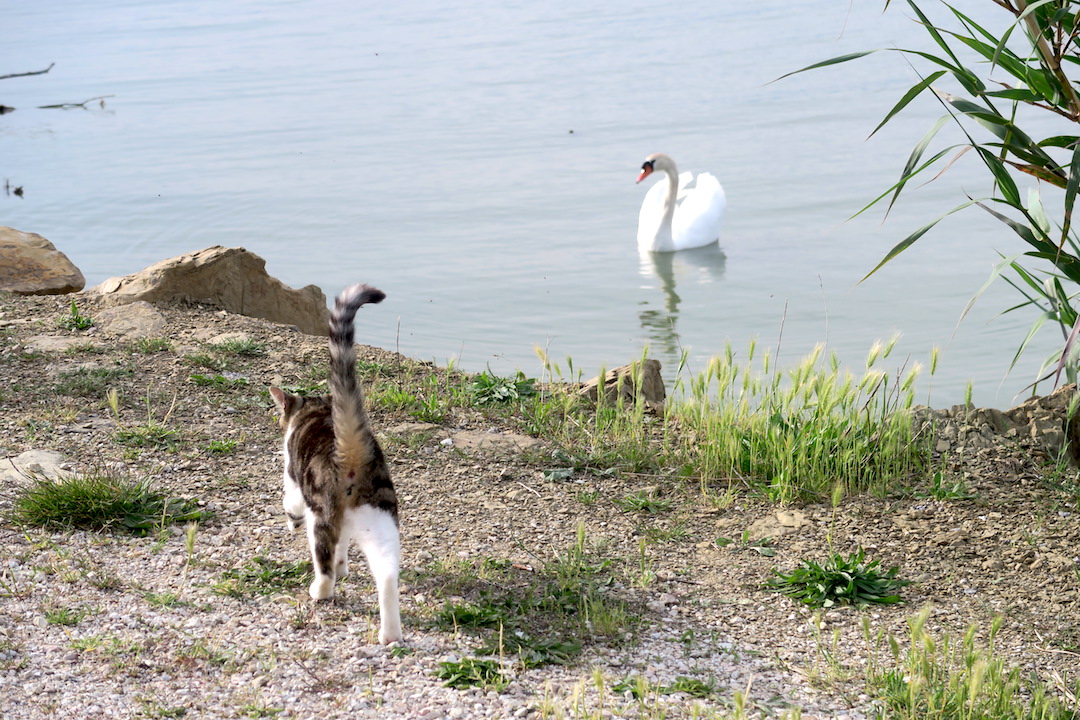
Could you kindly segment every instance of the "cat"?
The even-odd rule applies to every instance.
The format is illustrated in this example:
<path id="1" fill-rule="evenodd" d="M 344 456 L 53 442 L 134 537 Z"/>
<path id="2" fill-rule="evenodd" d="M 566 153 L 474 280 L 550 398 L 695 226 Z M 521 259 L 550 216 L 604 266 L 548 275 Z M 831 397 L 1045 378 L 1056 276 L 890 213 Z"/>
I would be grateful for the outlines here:
<path id="1" fill-rule="evenodd" d="M 337 297 L 329 321 L 330 395 L 310 397 L 289 394 L 274 386 L 269 391 L 280 413 L 280 423 L 284 430 L 284 483 L 283 504 L 290 531 L 305 523 L 315 576 L 308 591 L 315 601 L 332 597 L 336 580 L 348 574 L 347 552 L 352 539 L 361 547 L 378 589 L 380 620 L 379 643 L 384 644 L 402 641 L 398 592 L 400 549 L 397 499 L 386 459 L 372 431 L 364 404 L 363 392 L 356 375 L 355 316 L 362 304 L 382 302 L 386 295 L 380 290 L 361 283 L 346 288 Z"/>

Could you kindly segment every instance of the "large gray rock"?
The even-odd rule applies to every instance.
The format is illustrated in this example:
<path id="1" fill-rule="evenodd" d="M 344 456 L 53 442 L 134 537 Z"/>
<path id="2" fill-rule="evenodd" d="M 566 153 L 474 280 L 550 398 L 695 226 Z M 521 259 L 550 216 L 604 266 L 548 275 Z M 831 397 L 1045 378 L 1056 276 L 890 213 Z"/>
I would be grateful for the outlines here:
<path id="1" fill-rule="evenodd" d="M 47 239 L 35 233 L 29 233 L 5 226 L 0 226 L 0 290 L 26 295 L 50 295 L 77 292 L 85 287 L 85 278 L 79 269 Z"/>
<path id="2" fill-rule="evenodd" d="M 194 302 L 213 305 L 231 312 L 297 326 L 303 332 L 313 335 L 326 335 L 329 315 L 325 294 L 317 287 L 311 284 L 297 291 L 265 273 L 265 260 L 243 248 L 229 248 L 214 246 L 199 251 L 164 260 L 137 273 L 123 277 L 111 278 L 86 292 L 99 295 L 108 302 L 118 305 L 141 301 L 152 303 Z"/>

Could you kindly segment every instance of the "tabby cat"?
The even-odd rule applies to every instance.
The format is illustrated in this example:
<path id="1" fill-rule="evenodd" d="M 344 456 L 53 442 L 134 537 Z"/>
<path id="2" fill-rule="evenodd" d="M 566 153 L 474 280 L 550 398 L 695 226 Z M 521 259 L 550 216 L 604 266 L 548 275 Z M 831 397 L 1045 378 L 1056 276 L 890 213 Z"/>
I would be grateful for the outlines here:
<path id="1" fill-rule="evenodd" d="M 280 421 L 284 431 L 284 507 L 290 531 L 304 521 L 316 576 L 310 586 L 310 597 L 318 601 L 333 596 L 335 580 L 348 574 L 347 552 L 352 539 L 360 545 L 378 589 L 380 617 L 379 642 L 385 644 L 402 640 L 398 593 L 400 550 L 397 499 L 384 455 L 371 429 L 356 371 L 354 316 L 364 303 L 380 303 L 386 296 L 381 290 L 359 283 L 340 292 L 329 320 L 330 396 L 315 397 L 297 396 L 273 387 L 269 390 L 280 412 Z"/>

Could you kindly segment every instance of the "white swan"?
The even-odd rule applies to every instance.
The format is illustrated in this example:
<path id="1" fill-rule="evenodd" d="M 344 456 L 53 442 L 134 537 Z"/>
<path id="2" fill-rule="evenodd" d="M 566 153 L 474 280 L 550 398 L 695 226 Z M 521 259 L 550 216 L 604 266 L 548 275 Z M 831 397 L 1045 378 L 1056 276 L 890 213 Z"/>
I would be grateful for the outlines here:
<path id="1" fill-rule="evenodd" d="M 690 171 L 679 175 L 674 161 L 665 154 L 657 153 L 647 157 L 641 168 L 638 183 L 655 171 L 663 171 L 667 176 L 667 186 L 662 182 L 656 183 L 646 194 L 639 213 L 638 236 L 639 251 L 668 252 L 704 246 L 717 241 L 726 203 L 724 190 L 715 177 L 708 173 L 699 173 L 695 182 Z"/>

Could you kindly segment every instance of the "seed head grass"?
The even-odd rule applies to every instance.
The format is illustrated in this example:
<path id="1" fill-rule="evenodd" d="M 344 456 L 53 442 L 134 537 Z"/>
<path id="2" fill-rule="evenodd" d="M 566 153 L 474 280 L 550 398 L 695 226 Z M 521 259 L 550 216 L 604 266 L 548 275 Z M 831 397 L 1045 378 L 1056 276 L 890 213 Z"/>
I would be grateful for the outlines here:
<path id="1" fill-rule="evenodd" d="M 844 496 L 865 492 L 885 495 L 893 488 L 926 475 L 930 452 L 927 438 L 915 436 L 911 416 L 919 365 L 881 371 L 896 346 L 894 340 L 874 346 L 861 376 L 841 368 L 839 360 L 819 347 L 793 367 L 781 368 L 769 351 L 760 352 L 753 342 L 741 357 L 731 348 L 711 360 L 704 373 L 679 377 L 661 415 L 651 411 L 640 396 L 632 403 L 599 402 L 598 407 L 584 406 L 576 393 L 541 393 L 533 403 L 523 405 L 528 430 L 555 440 L 566 459 L 559 463 L 590 472 L 632 472 L 697 480 L 705 493 L 721 492 L 736 485 L 773 502 L 818 501 L 838 491 Z M 554 378 L 558 367 L 547 365 Z"/>
<path id="2" fill-rule="evenodd" d="M 878 699 L 880 716 L 901 720 L 1076 720 L 1076 686 L 1052 687 L 1039 680 L 1036 675 L 1007 664 L 1005 656 L 996 646 L 1003 618 L 995 618 L 984 638 L 976 643 L 980 628 L 970 625 L 959 641 L 946 635 L 934 638 L 926 628 L 930 610 L 924 610 L 909 620 L 909 636 L 904 643 L 891 636 L 884 643 L 881 636 L 871 639 L 868 622 L 863 623 L 866 640 L 874 648 L 866 679 L 867 691 Z"/>

